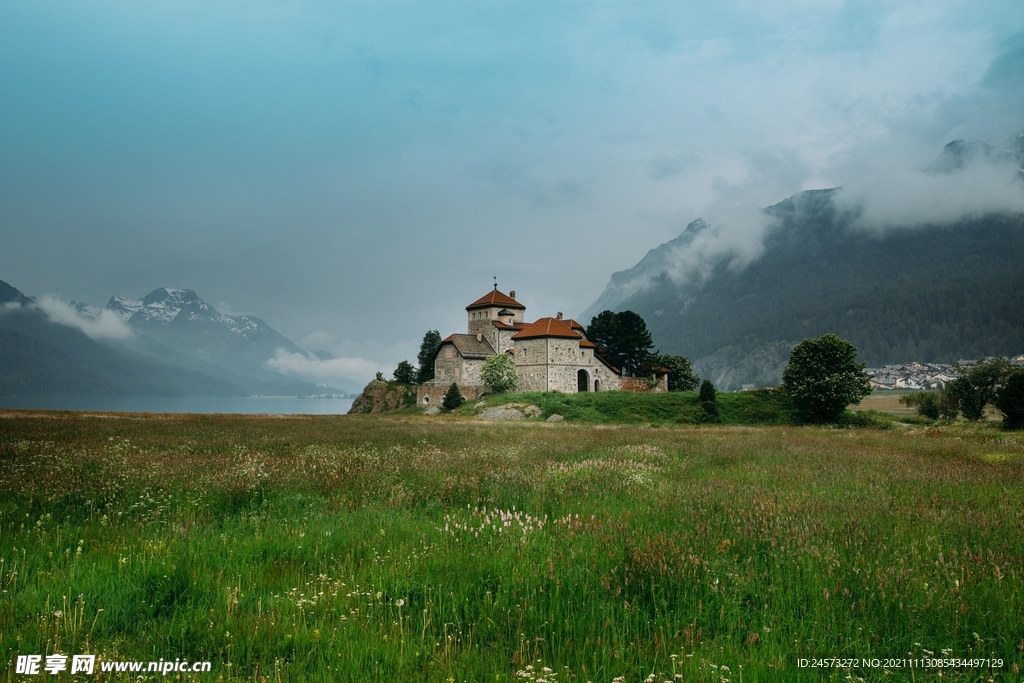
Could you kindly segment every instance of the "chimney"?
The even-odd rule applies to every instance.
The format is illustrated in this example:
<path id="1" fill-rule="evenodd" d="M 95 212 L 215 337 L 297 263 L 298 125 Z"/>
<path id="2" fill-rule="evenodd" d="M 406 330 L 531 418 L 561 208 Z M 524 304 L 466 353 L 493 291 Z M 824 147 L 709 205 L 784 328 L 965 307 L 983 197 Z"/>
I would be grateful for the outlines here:
<path id="1" fill-rule="evenodd" d="M 516 294 L 515 290 L 511 290 L 510 293 L 510 299 L 511 297 L 514 301 L 515 300 Z"/>
<path id="2" fill-rule="evenodd" d="M 558 312 L 556 316 L 557 320 L 562 320 L 563 318 L 563 314 L 562 312 Z"/>

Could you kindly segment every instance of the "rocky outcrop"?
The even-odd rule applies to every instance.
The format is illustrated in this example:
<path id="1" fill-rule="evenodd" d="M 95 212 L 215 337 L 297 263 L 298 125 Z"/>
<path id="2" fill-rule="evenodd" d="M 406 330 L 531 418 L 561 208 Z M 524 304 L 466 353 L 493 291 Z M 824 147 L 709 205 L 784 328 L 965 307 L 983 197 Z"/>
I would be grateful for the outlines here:
<path id="1" fill-rule="evenodd" d="M 478 417 L 482 419 L 493 420 L 523 420 L 524 414 L 517 409 L 498 406 L 489 408 L 483 411 Z"/>
<path id="2" fill-rule="evenodd" d="M 415 402 L 415 390 L 407 385 L 376 380 L 370 382 L 353 402 L 348 414 L 359 414 L 382 413 L 396 410 Z"/>
<path id="3" fill-rule="evenodd" d="M 525 418 L 533 418 L 538 416 L 542 413 L 540 408 L 531 404 L 509 403 L 502 406 L 498 406 L 487 408 L 477 415 L 477 418 L 491 420 L 521 420 Z"/>

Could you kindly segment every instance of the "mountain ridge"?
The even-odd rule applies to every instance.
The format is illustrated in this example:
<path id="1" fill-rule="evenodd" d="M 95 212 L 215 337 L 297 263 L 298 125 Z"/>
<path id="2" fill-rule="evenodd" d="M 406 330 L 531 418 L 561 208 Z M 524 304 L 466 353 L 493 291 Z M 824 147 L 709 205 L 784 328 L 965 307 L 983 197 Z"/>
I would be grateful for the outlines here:
<path id="1" fill-rule="evenodd" d="M 76 327 L 50 320 L 34 301 L 6 282 L 0 281 L 0 347 L 4 356 L 0 395 L 65 394 L 72 395 L 233 396 L 256 395 L 319 395 L 344 393 L 332 387 L 291 379 L 263 366 L 279 348 L 304 354 L 299 347 L 255 316 L 226 316 L 202 300 L 193 290 L 160 287 L 138 300 L 113 295 L 103 309 L 72 300 L 70 306 L 85 321 L 105 321 L 104 314 L 115 316 L 131 333 L 120 339 L 94 340 Z"/>
<path id="2" fill-rule="evenodd" d="M 704 260 L 699 270 L 680 275 L 671 268 L 689 254 L 681 253 L 707 226 L 694 220 L 679 237 L 652 250 L 632 268 L 613 274 L 604 292 L 580 317 L 585 321 L 605 308 L 635 311 L 645 318 L 660 351 L 690 356 L 696 371 L 724 389 L 778 384 L 791 348 L 802 338 L 833 332 L 851 340 L 860 349 L 860 360 L 872 365 L 919 360 L 947 362 L 990 355 L 1013 355 L 1024 349 L 1024 214 L 999 212 L 942 223 L 874 231 L 861 224 L 859 209 L 837 203 L 838 188 L 800 192 L 762 210 L 771 223 L 763 238 L 763 253 L 742 268 L 734 267 L 733 255 L 725 252 Z M 966 154 L 964 163 L 989 162 L 988 149 L 968 144 L 944 148 L 947 159 Z M 1004 144 L 1000 164 L 1024 158 L 1023 133 Z M 964 168 L 947 162 L 948 174 Z"/>

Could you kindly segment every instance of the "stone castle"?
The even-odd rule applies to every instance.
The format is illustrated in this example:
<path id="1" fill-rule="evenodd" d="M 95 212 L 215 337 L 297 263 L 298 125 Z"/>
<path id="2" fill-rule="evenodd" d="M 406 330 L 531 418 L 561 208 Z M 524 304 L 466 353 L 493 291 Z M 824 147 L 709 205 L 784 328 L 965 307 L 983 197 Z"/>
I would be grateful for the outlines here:
<path id="1" fill-rule="evenodd" d="M 667 374 L 656 375 L 653 383 L 646 378 L 626 377 L 595 353 L 596 345 L 587 339 L 583 325 L 558 313 L 556 317 L 545 317 L 528 324 L 524 319 L 526 307 L 516 299 L 516 291 L 505 294 L 494 285 L 494 289 L 467 306 L 468 333 L 452 334 L 443 340 L 434 358 L 434 379 L 418 386 L 417 403 L 422 406 L 439 405 L 442 397 L 454 381 L 465 398 L 474 399 L 486 392 L 479 373 L 486 358 L 499 353 L 508 353 L 514 358 L 520 391 L 557 391 L 567 393 L 616 390 L 667 391 Z"/>

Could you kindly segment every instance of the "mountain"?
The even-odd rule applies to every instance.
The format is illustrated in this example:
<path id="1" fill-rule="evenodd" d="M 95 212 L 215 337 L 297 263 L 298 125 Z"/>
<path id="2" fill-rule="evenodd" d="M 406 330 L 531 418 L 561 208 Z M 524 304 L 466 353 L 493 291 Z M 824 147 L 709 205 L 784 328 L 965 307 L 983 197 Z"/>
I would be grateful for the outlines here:
<path id="1" fill-rule="evenodd" d="M 0 280 L 0 294 L 5 300 L 0 309 L 0 396 L 49 395 L 146 396 L 240 396 L 249 393 L 233 383 L 151 358 L 139 357 L 125 350 L 93 340 L 79 329 L 52 321 L 17 289 Z"/>
<path id="2" fill-rule="evenodd" d="M 250 395 L 305 396 L 343 393 L 332 387 L 290 379 L 263 366 L 280 348 L 292 353 L 304 353 L 299 347 L 255 316 L 228 316 L 220 313 L 191 290 L 160 288 L 139 300 L 113 296 L 104 309 L 73 301 L 69 305 L 83 321 L 111 323 L 110 316 L 118 319 L 133 333 L 99 341 L 92 339 L 77 327 L 53 321 L 40 306 L 12 286 L 0 280 L 0 395 L 209 396 L 239 396 Z"/>
<path id="3" fill-rule="evenodd" d="M 689 224 L 679 237 L 652 250 L 632 269 L 614 274 L 602 295 L 580 318 L 586 321 L 602 310 L 632 310 L 644 317 L 661 352 L 685 354 L 694 361 L 695 371 L 726 390 L 746 384 L 777 385 L 792 347 L 803 338 L 832 332 L 850 340 L 859 350 L 859 359 L 871 366 L 915 360 L 950 362 L 965 359 L 1024 352 L 1024 214 L 992 214 L 946 224 L 879 230 L 863 227 L 858 209 L 843 208 L 836 201 L 837 189 L 802 192 L 764 210 L 771 221 L 762 255 L 741 269 L 726 255 L 704 261 L 702 269 L 681 275 L 677 264 L 694 262 L 692 243 L 709 228 L 701 219 Z M 996 157 L 995 163 L 1017 163 L 1024 155 L 1024 136 L 1015 136 L 997 150 L 968 143 L 947 147 L 930 171 L 955 172 L 974 155 Z"/>
<path id="4" fill-rule="evenodd" d="M 297 345 L 256 316 L 231 316 L 220 313 L 190 289 L 157 288 L 138 301 L 114 295 L 108 302 L 105 309 L 112 312 L 138 334 L 153 339 L 174 350 L 241 376 L 265 381 L 280 382 L 285 381 L 280 374 L 267 369 L 264 363 L 275 355 L 277 349 L 283 349 L 290 353 L 304 353 Z"/>

